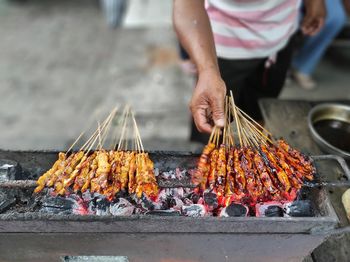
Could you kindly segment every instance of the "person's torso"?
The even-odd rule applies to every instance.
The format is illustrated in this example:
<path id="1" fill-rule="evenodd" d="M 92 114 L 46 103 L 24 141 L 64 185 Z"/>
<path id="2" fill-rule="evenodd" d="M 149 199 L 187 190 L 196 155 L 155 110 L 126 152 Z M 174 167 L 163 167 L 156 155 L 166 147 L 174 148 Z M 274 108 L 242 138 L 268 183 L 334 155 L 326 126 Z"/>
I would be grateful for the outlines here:
<path id="1" fill-rule="evenodd" d="M 298 17 L 300 4 L 301 0 L 206 0 L 206 6 L 214 36 L 218 56 L 231 59 L 254 58 L 268 57 L 276 53 L 284 47 L 293 33 L 294 33 L 298 26 Z"/>

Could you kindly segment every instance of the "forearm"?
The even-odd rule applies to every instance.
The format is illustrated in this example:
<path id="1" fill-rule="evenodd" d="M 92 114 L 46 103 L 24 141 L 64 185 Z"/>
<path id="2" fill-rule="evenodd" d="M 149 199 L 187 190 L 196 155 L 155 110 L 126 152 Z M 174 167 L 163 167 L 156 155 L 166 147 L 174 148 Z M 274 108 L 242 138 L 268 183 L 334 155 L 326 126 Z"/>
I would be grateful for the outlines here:
<path id="1" fill-rule="evenodd" d="M 210 24 L 209 19 L 204 6 L 204 0 L 174 0 L 173 17 L 173 23 L 180 42 L 196 65 L 199 73 L 206 70 L 213 70 L 219 72 L 218 67 L 213 35 Z"/>
<path id="2" fill-rule="evenodd" d="M 343 0 L 344 6 L 345 9 L 348 16 L 350 16 L 350 0 Z"/>

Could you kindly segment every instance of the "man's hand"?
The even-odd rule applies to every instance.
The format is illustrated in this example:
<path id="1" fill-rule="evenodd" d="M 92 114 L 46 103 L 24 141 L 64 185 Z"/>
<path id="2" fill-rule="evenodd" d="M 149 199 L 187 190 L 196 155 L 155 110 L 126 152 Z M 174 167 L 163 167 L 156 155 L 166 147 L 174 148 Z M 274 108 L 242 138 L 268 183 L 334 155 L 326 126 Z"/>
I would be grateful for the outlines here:
<path id="1" fill-rule="evenodd" d="M 304 0 L 306 12 L 301 26 L 302 32 L 306 35 L 312 36 L 318 33 L 321 29 L 323 27 L 326 15 L 326 9 L 325 5 L 324 0 Z"/>
<path id="2" fill-rule="evenodd" d="M 212 122 L 213 120 L 216 126 L 223 127 L 225 123 L 224 114 L 224 103 L 226 92 L 226 88 L 225 84 L 221 78 L 219 73 L 217 69 L 208 69 L 200 72 L 197 84 L 192 97 L 190 104 L 190 109 L 193 115 L 194 121 L 199 131 L 209 133 L 213 130 Z M 212 115 L 212 119 L 210 119 L 210 115 Z"/>

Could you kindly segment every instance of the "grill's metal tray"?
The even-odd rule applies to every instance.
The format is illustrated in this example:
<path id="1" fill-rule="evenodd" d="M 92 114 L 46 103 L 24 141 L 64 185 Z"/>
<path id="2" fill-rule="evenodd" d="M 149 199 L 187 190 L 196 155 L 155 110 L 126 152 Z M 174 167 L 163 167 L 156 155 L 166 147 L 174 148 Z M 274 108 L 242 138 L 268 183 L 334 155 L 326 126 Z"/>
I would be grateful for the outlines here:
<path id="1" fill-rule="evenodd" d="M 131 233 L 240 233 L 305 233 L 324 232 L 337 227 L 339 220 L 329 200 L 328 192 L 323 188 L 314 187 L 310 191 L 310 199 L 314 204 L 316 208 L 316 217 L 304 217 L 284 218 L 274 217 L 270 218 L 252 217 L 234 217 L 228 218 L 208 217 L 200 218 L 178 217 L 163 217 L 143 215 L 144 216 L 137 215 L 126 217 L 99 216 L 91 215 L 84 216 L 78 215 L 67 215 L 41 214 L 36 212 L 22 214 L 18 213 L 0 214 L 0 232 L 108 232 Z M 22 179 L 35 179 L 51 166 L 57 157 L 57 152 L 52 151 L 48 152 L 42 151 L 0 151 L 0 159 L 7 159 L 19 162 L 23 169 L 23 175 Z M 178 168 L 195 168 L 199 156 L 190 153 L 168 152 L 150 152 L 151 157 L 155 163 L 155 167 L 161 171 Z"/>

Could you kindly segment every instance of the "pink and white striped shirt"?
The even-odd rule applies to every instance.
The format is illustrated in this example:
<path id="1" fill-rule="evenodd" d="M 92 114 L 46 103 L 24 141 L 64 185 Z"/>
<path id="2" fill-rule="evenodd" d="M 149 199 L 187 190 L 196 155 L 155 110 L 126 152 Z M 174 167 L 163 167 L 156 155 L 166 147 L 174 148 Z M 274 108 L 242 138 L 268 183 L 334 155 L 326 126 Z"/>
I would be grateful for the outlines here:
<path id="1" fill-rule="evenodd" d="M 269 57 L 275 54 L 285 46 L 291 36 L 296 30 L 298 26 L 298 17 L 301 0 L 207 0 L 206 3 L 207 12 L 209 16 L 213 32 L 218 57 L 230 59 L 239 59 L 260 58 Z"/>

